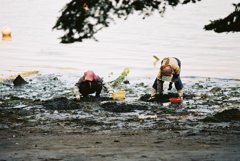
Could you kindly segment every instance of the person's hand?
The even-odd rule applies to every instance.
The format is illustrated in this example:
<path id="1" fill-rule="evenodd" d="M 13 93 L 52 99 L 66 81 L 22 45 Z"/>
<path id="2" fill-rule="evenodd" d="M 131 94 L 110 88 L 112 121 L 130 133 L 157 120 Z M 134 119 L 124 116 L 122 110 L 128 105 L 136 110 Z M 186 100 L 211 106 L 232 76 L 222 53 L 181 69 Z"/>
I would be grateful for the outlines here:
<path id="1" fill-rule="evenodd" d="M 73 91 L 75 95 L 77 100 L 80 100 L 80 95 L 79 88 L 76 86 L 75 85 Z"/>
<path id="2" fill-rule="evenodd" d="M 80 95 L 76 95 L 76 98 L 79 102 L 80 100 Z"/>
<path id="3" fill-rule="evenodd" d="M 147 100 L 150 101 L 151 101 L 151 102 L 156 100 L 156 96 L 152 96 Z"/>
<path id="4" fill-rule="evenodd" d="M 115 92 L 112 90 L 110 90 L 109 93 L 111 95 Z"/>
<path id="5" fill-rule="evenodd" d="M 178 96 L 181 98 L 183 98 L 183 90 L 182 89 L 177 91 L 178 92 Z"/>

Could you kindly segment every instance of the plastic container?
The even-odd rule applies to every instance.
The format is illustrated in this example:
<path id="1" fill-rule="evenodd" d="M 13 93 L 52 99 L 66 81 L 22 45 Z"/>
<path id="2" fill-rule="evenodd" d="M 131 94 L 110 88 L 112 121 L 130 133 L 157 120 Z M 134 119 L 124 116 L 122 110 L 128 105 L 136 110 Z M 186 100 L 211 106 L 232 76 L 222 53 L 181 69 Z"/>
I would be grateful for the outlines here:
<path id="1" fill-rule="evenodd" d="M 116 91 L 118 92 L 114 92 L 112 95 L 113 100 L 124 100 L 126 98 L 126 94 L 125 91 Z"/>
<path id="2" fill-rule="evenodd" d="M 170 98 L 169 101 L 174 104 L 182 103 L 182 99 L 178 97 L 179 98 Z"/>

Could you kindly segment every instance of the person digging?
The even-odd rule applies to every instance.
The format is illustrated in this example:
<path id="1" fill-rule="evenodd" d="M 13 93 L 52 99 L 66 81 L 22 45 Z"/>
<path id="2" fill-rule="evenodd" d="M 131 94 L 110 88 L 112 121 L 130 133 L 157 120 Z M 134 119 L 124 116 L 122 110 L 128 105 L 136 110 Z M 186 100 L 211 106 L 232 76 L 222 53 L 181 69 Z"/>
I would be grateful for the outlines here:
<path id="1" fill-rule="evenodd" d="M 164 82 L 169 82 L 169 86 L 168 90 L 171 90 L 172 88 L 172 84 L 174 83 L 176 89 L 179 97 L 182 99 L 183 99 L 183 85 L 180 77 L 181 67 L 181 62 L 178 58 L 172 57 L 166 57 L 162 60 L 160 69 L 156 78 L 152 86 L 151 92 L 151 96 L 149 100 L 155 100 L 157 96 L 159 96 L 163 95 L 163 88 Z"/>
<path id="2" fill-rule="evenodd" d="M 74 93 L 77 100 L 80 100 L 81 98 L 81 96 L 86 97 L 90 94 L 96 93 L 94 94 L 96 95 L 94 96 L 99 97 L 103 87 L 104 88 L 105 88 L 108 93 L 111 94 L 114 92 L 112 88 L 106 83 L 104 82 L 102 78 L 101 78 L 92 71 L 91 70 L 87 70 L 89 71 L 84 72 L 84 74 L 75 85 L 74 88 Z"/>

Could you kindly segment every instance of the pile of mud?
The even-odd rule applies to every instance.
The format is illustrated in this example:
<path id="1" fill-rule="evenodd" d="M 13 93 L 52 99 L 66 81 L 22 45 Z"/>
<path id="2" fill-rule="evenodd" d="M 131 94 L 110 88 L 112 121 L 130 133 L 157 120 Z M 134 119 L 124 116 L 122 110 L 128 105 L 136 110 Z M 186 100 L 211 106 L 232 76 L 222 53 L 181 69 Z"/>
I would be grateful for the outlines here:
<path id="1" fill-rule="evenodd" d="M 232 109 L 230 109 L 224 110 L 220 112 L 218 112 L 212 116 L 207 117 L 202 121 L 211 122 L 225 122 L 236 121 L 240 121 L 240 110 L 236 108 Z"/>

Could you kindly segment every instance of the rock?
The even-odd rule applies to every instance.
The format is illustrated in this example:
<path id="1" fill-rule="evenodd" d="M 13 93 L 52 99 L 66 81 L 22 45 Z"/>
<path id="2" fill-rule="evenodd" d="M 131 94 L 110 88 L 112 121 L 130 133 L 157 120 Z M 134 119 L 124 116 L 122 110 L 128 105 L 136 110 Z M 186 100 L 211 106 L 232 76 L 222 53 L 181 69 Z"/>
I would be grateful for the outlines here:
<path id="1" fill-rule="evenodd" d="M 55 109 L 53 113 L 55 114 L 58 114 L 58 111 L 56 110 Z"/>
<path id="2" fill-rule="evenodd" d="M 210 91 L 210 92 L 215 93 L 221 91 L 221 88 L 219 87 L 213 87 Z"/>
<path id="3" fill-rule="evenodd" d="M 9 126 L 4 124 L 1 124 L 0 122 L 0 130 L 5 129 L 9 129 Z"/>
<path id="4" fill-rule="evenodd" d="M 208 99 L 209 97 L 207 93 L 202 94 L 200 95 L 201 99 Z"/>
<path id="5" fill-rule="evenodd" d="M 226 110 L 222 112 L 216 114 L 213 116 L 219 120 L 224 121 L 230 121 L 234 120 L 236 121 L 240 121 L 240 113 L 239 109 L 228 109 L 230 110 Z"/>
<path id="6" fill-rule="evenodd" d="M 216 114 L 211 117 L 207 117 L 202 121 L 211 122 L 220 122 L 235 121 L 240 121 L 240 110 L 238 109 L 227 109 L 229 110 L 225 110 L 221 112 L 216 113 Z"/>
<path id="7" fill-rule="evenodd" d="M 58 80 L 58 78 L 56 77 L 54 77 L 53 80 Z"/>
<path id="8" fill-rule="evenodd" d="M 139 116 L 138 114 L 138 119 L 156 119 L 157 117 L 156 113 L 155 115 L 148 115 L 140 114 Z"/>
<path id="9" fill-rule="evenodd" d="M 123 83 L 126 84 L 130 84 L 129 80 L 124 80 Z"/>
<path id="10" fill-rule="evenodd" d="M 29 83 L 23 79 L 20 75 L 18 75 L 13 82 L 14 86 L 19 86 Z"/>

